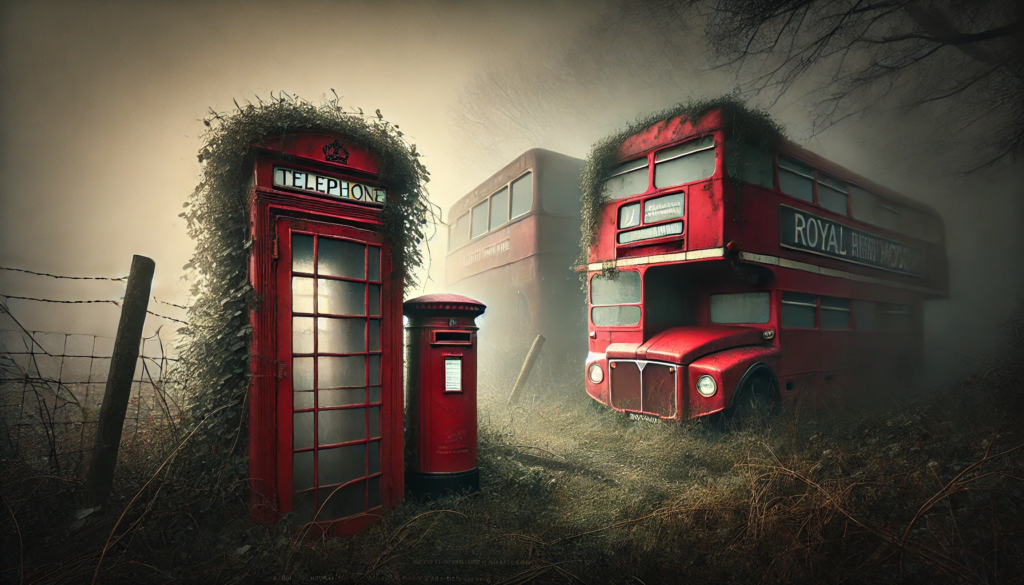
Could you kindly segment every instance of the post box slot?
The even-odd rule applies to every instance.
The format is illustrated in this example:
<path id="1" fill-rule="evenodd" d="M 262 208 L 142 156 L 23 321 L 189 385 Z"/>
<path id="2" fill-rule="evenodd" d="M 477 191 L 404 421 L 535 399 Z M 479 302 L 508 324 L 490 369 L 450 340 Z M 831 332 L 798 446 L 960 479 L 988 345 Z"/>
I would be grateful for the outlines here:
<path id="1" fill-rule="evenodd" d="M 449 345 L 471 345 L 471 332 L 467 331 L 434 331 L 432 344 Z"/>

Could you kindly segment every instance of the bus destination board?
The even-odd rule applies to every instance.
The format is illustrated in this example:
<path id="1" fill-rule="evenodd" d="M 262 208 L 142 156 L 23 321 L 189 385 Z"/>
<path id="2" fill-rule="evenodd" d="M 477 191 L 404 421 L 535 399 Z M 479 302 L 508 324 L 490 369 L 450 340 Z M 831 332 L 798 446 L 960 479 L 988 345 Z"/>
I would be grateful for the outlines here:
<path id="1" fill-rule="evenodd" d="M 784 247 L 817 254 L 859 264 L 923 278 L 926 272 L 927 256 L 925 251 L 885 238 L 841 224 L 837 222 L 784 205 L 780 205 L 780 245 Z"/>

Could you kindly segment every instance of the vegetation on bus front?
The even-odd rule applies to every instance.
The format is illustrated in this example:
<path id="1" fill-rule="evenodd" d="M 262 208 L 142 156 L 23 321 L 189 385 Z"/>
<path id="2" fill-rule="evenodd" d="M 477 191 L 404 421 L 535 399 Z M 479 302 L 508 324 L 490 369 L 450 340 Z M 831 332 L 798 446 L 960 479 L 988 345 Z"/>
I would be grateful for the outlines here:
<path id="1" fill-rule="evenodd" d="M 596 142 L 587 157 L 581 176 L 581 211 L 582 217 L 580 255 L 577 261 L 577 266 L 587 266 L 590 247 L 596 242 L 597 231 L 602 210 L 609 201 L 606 191 L 605 181 L 612 171 L 620 162 L 620 149 L 627 139 L 658 123 L 678 117 L 684 118 L 696 123 L 713 110 L 721 110 L 729 132 L 728 141 L 761 149 L 772 149 L 785 138 L 784 129 L 763 110 L 752 108 L 735 95 L 691 100 L 638 119 L 619 131 Z M 586 282 L 586 271 L 580 277 Z"/>
<path id="2" fill-rule="evenodd" d="M 249 203 L 252 171 L 250 145 L 273 138 L 305 132 L 342 133 L 351 142 L 372 152 L 378 159 L 381 180 L 390 195 L 383 212 L 383 233 L 390 244 L 396 278 L 402 278 L 406 287 L 416 286 L 413 271 L 422 264 L 421 244 L 426 224 L 434 215 L 424 187 L 430 177 L 415 146 L 407 141 L 397 126 L 384 121 L 378 110 L 374 116 L 342 108 L 337 96 L 317 105 L 282 93 L 269 101 L 239 106 L 232 113 L 211 113 L 204 121 L 207 128 L 198 157 L 202 167 L 202 179 L 184 206 L 189 235 L 196 241 L 196 252 L 185 268 L 193 270 L 192 299 L 180 349 L 180 376 L 189 391 L 188 427 L 197 431 L 190 440 L 198 457 L 193 461 L 213 478 L 243 479 L 247 470 L 245 402 L 249 385 L 251 333 L 249 309 L 259 310 L 261 303 L 249 283 L 248 262 L 251 246 Z"/>

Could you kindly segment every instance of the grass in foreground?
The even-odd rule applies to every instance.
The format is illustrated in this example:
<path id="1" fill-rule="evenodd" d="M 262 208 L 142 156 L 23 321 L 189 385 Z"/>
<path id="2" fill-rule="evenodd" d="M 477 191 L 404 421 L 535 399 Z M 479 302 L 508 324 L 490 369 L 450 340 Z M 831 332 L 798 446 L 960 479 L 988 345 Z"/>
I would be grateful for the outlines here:
<path id="1" fill-rule="evenodd" d="M 440 580 L 504 583 L 662 583 L 692 577 L 710 583 L 1013 583 L 1024 569 L 1024 434 L 1019 423 L 1022 362 L 1016 353 L 926 404 L 897 404 L 883 412 L 814 417 L 793 414 L 731 435 L 698 424 L 658 425 L 631 422 L 587 404 L 580 380 L 543 389 L 515 408 L 504 405 L 505 388 L 482 388 L 480 426 L 481 492 L 430 502 L 407 500 L 372 529 L 353 538 L 310 541 L 293 538 L 285 526 L 261 527 L 245 522 L 241 490 L 197 487 L 176 474 L 174 461 L 156 473 L 168 449 L 158 440 L 142 441 L 125 451 L 120 498 L 109 513 L 76 532 L 69 532 L 77 480 L 33 473 L 13 459 L 5 462 L 0 490 L 8 507 L 3 526 L 3 579 L 28 583 L 110 582 L 257 583 L 270 581 L 413 582 Z"/>

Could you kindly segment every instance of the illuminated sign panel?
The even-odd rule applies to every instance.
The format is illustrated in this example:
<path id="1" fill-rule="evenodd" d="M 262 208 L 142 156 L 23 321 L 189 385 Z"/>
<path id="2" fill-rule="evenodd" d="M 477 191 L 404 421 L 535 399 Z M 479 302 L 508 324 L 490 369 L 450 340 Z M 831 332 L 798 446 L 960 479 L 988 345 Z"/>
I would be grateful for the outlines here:
<path id="1" fill-rule="evenodd" d="M 380 188 L 343 180 L 318 174 L 274 166 L 273 181 L 274 186 L 300 190 L 307 192 L 334 197 L 350 202 L 378 206 L 383 206 L 386 201 L 387 190 Z"/>
<path id="2" fill-rule="evenodd" d="M 837 222 L 780 204 L 780 246 L 826 256 L 846 261 L 919 277 L 925 276 L 927 261 L 927 253 L 919 249 L 841 224 Z"/>

